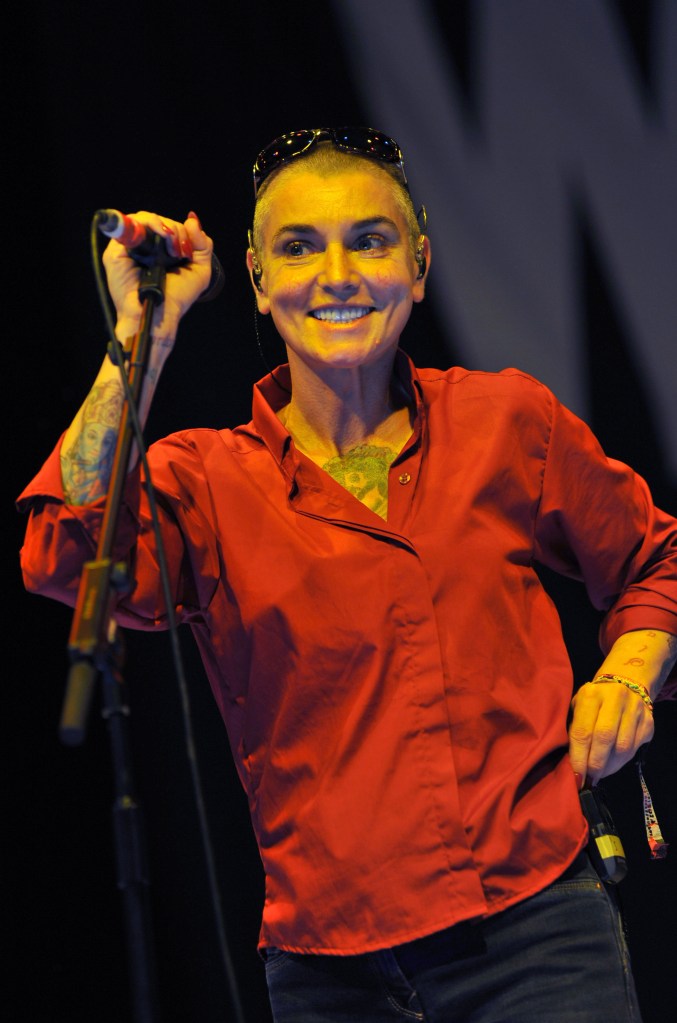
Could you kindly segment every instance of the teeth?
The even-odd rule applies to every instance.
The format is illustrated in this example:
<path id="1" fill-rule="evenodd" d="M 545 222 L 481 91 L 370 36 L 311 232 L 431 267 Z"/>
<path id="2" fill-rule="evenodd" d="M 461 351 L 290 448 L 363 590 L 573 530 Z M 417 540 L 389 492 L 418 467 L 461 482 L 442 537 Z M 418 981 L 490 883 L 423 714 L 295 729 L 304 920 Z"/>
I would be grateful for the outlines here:
<path id="1" fill-rule="evenodd" d="M 336 322 L 347 322 L 355 320 L 367 315 L 370 311 L 369 307 L 348 307 L 344 308 L 329 308 L 314 310 L 311 314 L 313 317 L 323 321 Z"/>

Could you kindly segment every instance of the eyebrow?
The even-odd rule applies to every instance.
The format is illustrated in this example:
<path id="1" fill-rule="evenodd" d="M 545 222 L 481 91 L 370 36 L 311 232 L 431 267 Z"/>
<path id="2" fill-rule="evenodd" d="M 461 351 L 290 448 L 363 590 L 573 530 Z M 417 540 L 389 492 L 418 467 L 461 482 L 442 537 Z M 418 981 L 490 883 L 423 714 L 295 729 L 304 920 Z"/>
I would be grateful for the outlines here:
<path id="1" fill-rule="evenodd" d="M 399 235 L 400 231 L 398 226 L 391 218 L 384 216 L 376 215 L 376 216 L 364 218 L 351 224 L 350 229 L 357 231 L 367 228 L 382 225 L 390 227 Z M 295 234 L 312 234 L 317 232 L 317 228 L 313 224 L 296 223 L 292 223 L 281 226 L 275 233 L 273 237 L 273 243 L 281 236 L 288 233 Z"/>

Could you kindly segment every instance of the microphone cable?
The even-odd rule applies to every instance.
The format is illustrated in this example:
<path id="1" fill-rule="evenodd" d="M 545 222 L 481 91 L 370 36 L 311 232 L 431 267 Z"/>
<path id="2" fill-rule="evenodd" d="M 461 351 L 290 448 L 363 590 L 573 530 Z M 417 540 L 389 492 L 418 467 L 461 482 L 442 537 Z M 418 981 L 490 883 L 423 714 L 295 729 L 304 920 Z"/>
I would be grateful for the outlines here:
<path id="1" fill-rule="evenodd" d="M 109 304 L 107 287 L 102 273 L 99 246 L 98 213 L 92 219 L 90 235 L 92 261 L 98 298 L 102 309 L 109 339 L 108 348 L 110 356 L 119 369 L 134 436 L 146 478 L 149 507 L 153 530 L 157 546 L 157 558 L 166 608 L 172 657 L 181 703 L 186 751 L 206 866 L 220 954 L 235 1016 L 235 1023 L 246 1023 L 227 937 L 211 836 L 204 802 L 203 789 L 194 735 L 192 709 L 178 634 L 178 627 L 173 604 L 164 544 L 160 527 L 155 492 L 148 463 L 142 427 L 124 366 L 124 352 L 117 338 Z"/>

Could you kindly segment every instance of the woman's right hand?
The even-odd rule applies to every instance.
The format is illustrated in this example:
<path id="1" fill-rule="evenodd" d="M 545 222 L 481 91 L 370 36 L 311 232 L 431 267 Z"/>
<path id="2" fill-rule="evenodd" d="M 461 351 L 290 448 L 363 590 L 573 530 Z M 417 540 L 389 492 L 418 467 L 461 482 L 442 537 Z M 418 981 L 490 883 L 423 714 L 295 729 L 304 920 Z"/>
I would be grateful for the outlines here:
<path id="1" fill-rule="evenodd" d="M 168 270 L 166 277 L 164 301 L 154 310 L 152 332 L 153 343 L 160 345 L 167 351 L 171 349 L 177 333 L 179 321 L 209 285 L 212 271 L 212 240 L 204 232 L 196 215 L 191 213 L 183 223 L 146 211 L 133 214 L 134 219 L 145 225 L 161 237 L 171 240 L 174 253 L 191 253 L 189 265 Z M 136 333 L 140 325 L 142 307 L 138 297 L 138 291 L 141 269 L 130 256 L 126 248 L 116 240 L 111 240 L 104 251 L 103 260 L 107 275 L 109 291 L 117 312 L 116 336 L 122 342 Z"/>

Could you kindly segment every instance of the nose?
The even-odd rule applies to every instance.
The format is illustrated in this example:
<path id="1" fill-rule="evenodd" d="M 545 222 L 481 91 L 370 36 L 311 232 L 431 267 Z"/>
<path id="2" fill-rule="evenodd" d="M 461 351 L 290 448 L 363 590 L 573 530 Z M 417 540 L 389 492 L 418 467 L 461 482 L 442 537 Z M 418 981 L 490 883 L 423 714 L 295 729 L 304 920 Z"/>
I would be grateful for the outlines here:
<path id="1" fill-rule="evenodd" d="M 359 287 L 359 279 L 351 260 L 351 253 L 340 243 L 333 244 L 331 243 L 326 246 L 323 265 L 317 282 L 324 288 L 334 294 L 344 297 L 357 291 Z"/>

